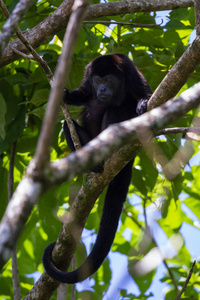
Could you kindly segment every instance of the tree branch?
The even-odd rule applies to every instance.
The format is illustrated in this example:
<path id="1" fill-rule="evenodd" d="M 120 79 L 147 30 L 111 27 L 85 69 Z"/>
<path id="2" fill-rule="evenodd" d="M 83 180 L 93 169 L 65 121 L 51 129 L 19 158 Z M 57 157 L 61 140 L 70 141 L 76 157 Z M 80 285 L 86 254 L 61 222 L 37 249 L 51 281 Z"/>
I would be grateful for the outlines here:
<path id="1" fill-rule="evenodd" d="M 4 265 L 10 254 L 10 249 L 12 249 L 21 232 L 33 206 L 39 197 L 47 188 L 52 187 L 73 178 L 77 175 L 90 169 L 107 157 L 111 153 L 122 147 L 126 143 L 130 144 L 123 148 L 107 160 L 104 173 L 99 175 L 97 174 L 90 175 L 90 180 L 85 183 L 71 208 L 69 216 L 72 216 L 72 222 L 62 228 L 63 230 L 59 237 L 59 241 L 62 241 L 64 246 L 67 241 L 69 248 L 67 249 L 68 255 L 66 260 L 66 249 L 60 252 L 59 259 L 69 264 L 87 218 L 96 199 L 104 187 L 137 152 L 140 146 L 136 147 L 132 144 L 131 147 L 130 143 L 137 142 L 137 133 L 141 128 L 141 123 L 146 129 L 150 128 L 154 132 L 183 115 L 189 110 L 200 104 L 200 82 L 193 87 L 184 92 L 174 101 L 169 101 L 161 106 L 137 118 L 114 125 L 110 126 L 95 139 L 79 150 L 75 153 L 72 153 L 66 157 L 50 164 L 50 172 L 43 178 L 42 182 L 33 180 L 30 176 L 31 172 L 28 171 L 29 177 L 25 177 L 18 186 L 7 208 L 0 227 L 0 235 L 3 237 L 0 242 L 0 268 Z M 43 286 L 44 292 L 51 293 L 59 284 L 51 279 L 47 285 L 47 276 L 44 272 L 44 274 L 30 294 L 36 293 L 37 288 Z M 76 241 L 72 235 L 71 230 L 76 223 L 77 232 Z M 40 299 L 45 299 L 43 294 Z M 30 299 L 27 295 L 26 299 Z"/>
<path id="2" fill-rule="evenodd" d="M 200 134 L 200 127 L 177 127 L 173 128 L 167 128 L 157 131 L 156 136 L 161 135 L 172 134 L 176 134 L 180 133 L 185 134 L 189 132 Z"/>
<path id="3" fill-rule="evenodd" d="M 187 7 L 194 6 L 193 0 L 176 0 L 178 1 L 168 0 L 163 1 L 157 0 L 144 0 L 140 1 L 136 0 L 131 1 L 120 1 L 105 3 L 97 4 L 89 6 L 86 12 L 85 16 L 85 20 L 95 18 L 99 18 L 105 16 L 110 16 L 124 13 L 122 14 L 137 12 L 147 12 L 182 8 Z M 48 17 L 40 23 L 33 28 L 28 30 L 24 33 L 25 37 L 32 46 L 34 48 L 36 48 L 43 44 L 44 44 L 51 40 L 53 36 L 66 27 L 73 2 L 73 0 L 64 0 L 60 6 Z M 12 51 L 10 47 L 15 47 L 18 51 L 22 52 L 27 53 L 26 49 L 21 43 L 18 39 L 16 39 L 8 44 L 7 48 L 6 48 L 0 61 L 0 68 L 20 58 L 20 56 Z"/>
<path id="4" fill-rule="evenodd" d="M 14 53 L 18 54 L 22 57 L 29 60 L 35 60 L 35 59 L 32 55 L 28 55 L 23 53 L 12 47 L 10 48 L 12 49 Z"/>
<path id="5" fill-rule="evenodd" d="M 67 105 L 67 104 L 63 102 L 65 101 L 61 101 L 60 105 L 62 109 L 63 113 L 65 117 L 66 122 L 70 132 L 71 138 L 73 142 L 75 149 L 77 150 L 81 148 L 81 145 L 79 137 L 77 133 L 72 119 Z"/>
<path id="6" fill-rule="evenodd" d="M 70 18 L 66 32 L 64 37 L 63 46 L 63 50 L 58 63 L 57 66 L 54 79 L 54 85 L 51 91 L 45 115 L 43 122 L 42 128 L 36 151 L 35 157 L 33 162 L 35 171 L 33 172 L 42 173 L 49 162 L 50 156 L 50 150 L 53 134 L 55 128 L 55 124 L 58 113 L 60 103 L 60 99 L 62 99 L 64 87 L 68 72 L 70 67 L 70 63 L 72 59 L 73 52 L 80 28 L 83 19 L 83 15 L 87 6 L 88 0 L 78 2 L 78 0 L 76 0 L 72 9 L 73 12 Z"/>
<path id="7" fill-rule="evenodd" d="M 181 298 L 181 296 L 184 292 L 187 286 L 192 275 L 193 269 L 195 265 L 196 261 L 193 262 L 195 263 L 193 263 L 189 273 L 186 280 L 180 293 L 179 294 L 174 300 L 180 300 Z"/>
<path id="8" fill-rule="evenodd" d="M 113 25 L 113 24 L 115 25 L 128 26 L 144 28 L 148 28 L 157 27 L 161 25 L 155 24 L 143 24 L 135 23 L 125 22 L 109 21 L 104 21 L 98 20 L 100 21 L 83 21 L 83 24 L 99 24 L 106 25 L 110 26 L 108 25 Z"/>
<path id="9" fill-rule="evenodd" d="M 4 25 L 1 31 L 0 38 L 0 58 L 2 54 L 2 53 L 6 46 L 10 38 L 14 33 L 15 32 L 20 21 L 23 15 L 28 11 L 29 7 L 33 4 L 34 0 L 20 0 L 16 6 L 11 14 L 11 16 L 9 12 L 3 1 L 4 0 L 0 0 L 0 7 L 2 10 L 4 14 L 8 19 Z"/>

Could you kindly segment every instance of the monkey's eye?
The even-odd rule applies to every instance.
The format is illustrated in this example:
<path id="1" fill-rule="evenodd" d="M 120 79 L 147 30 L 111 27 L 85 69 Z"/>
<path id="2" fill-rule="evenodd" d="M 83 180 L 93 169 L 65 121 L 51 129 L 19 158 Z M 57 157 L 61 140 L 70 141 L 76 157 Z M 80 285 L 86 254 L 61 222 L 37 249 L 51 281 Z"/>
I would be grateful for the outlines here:
<path id="1" fill-rule="evenodd" d="M 106 78 L 106 81 L 110 83 L 112 82 L 112 79 L 110 78 Z"/>
<path id="2" fill-rule="evenodd" d="M 96 79 L 96 83 L 99 84 L 100 82 L 100 80 Z"/>

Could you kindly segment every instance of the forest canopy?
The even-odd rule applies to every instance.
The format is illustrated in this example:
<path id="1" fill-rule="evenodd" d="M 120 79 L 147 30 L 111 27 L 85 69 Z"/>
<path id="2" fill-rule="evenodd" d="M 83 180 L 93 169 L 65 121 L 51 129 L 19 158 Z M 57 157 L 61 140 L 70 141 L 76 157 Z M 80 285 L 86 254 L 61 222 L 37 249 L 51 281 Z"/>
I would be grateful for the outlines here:
<path id="1" fill-rule="evenodd" d="M 79 18 L 83 23 L 73 25 L 71 16 L 77 11 L 71 0 L 12 1 L 6 0 L 0 3 L 0 169 L 0 299 L 157 299 L 200 299 L 199 287 L 200 283 L 199 239 L 200 230 L 199 181 L 200 174 L 199 135 L 200 67 L 200 8 L 199 1 L 171 1 L 167 0 L 91 2 L 88 6 L 83 2 L 84 15 Z M 80 86 L 86 65 L 98 56 L 117 52 L 126 54 L 142 72 L 154 93 L 149 104 L 147 113 L 125 123 L 112 126 L 92 143 L 72 154 L 65 141 L 62 125 L 66 117 L 66 106 L 61 102 L 64 86 L 71 90 Z M 58 240 L 53 258 L 65 260 L 70 271 L 82 263 L 94 244 L 99 227 L 107 184 L 132 157 L 135 157 L 132 173 L 132 180 L 111 251 L 98 271 L 89 279 L 75 286 L 69 285 L 61 289 L 58 282 L 51 279 L 44 271 L 42 260 L 43 251 L 49 243 Z M 106 161 L 104 174 L 94 174 L 89 170 L 102 160 Z M 79 226 L 75 248 L 70 236 L 73 227 L 70 223 L 70 214 L 74 215 L 73 226 Z M 69 106 L 70 116 L 78 122 L 80 118 L 81 108 Z M 59 75 L 59 63 L 67 63 L 63 76 Z M 145 133 L 137 130 L 144 127 Z"/>

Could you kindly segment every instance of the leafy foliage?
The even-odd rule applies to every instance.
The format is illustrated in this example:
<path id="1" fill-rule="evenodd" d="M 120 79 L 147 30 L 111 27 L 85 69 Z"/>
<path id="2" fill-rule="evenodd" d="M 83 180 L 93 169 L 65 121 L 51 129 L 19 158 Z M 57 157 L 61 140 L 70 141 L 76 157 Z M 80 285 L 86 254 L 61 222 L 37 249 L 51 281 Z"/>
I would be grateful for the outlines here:
<path id="1" fill-rule="evenodd" d="M 199 234 L 200 208 L 199 204 L 200 172 L 198 151 L 199 147 L 197 143 L 193 143 L 194 154 L 191 162 L 171 181 L 167 180 L 161 166 L 156 159 L 156 147 L 152 151 L 142 150 L 134 162 L 132 182 L 111 253 L 102 266 L 90 281 L 77 285 L 76 299 L 102 299 L 104 295 L 116 300 L 118 290 L 122 299 L 174 299 L 176 295 L 173 277 L 180 289 L 183 285 L 199 247 L 197 239 L 192 249 L 188 243 L 188 235 Z M 78 86 L 82 79 L 85 65 L 101 53 L 121 52 L 130 56 L 145 76 L 154 91 L 163 78 L 189 45 L 195 22 L 193 8 L 173 10 L 164 18 L 165 24 L 149 28 L 126 25 L 113 25 L 108 27 L 100 24 L 83 24 L 77 44 L 67 85 L 70 90 Z M 50 88 L 42 69 L 36 62 L 22 58 L 0 70 L 0 217 L 2 217 L 8 202 L 7 181 L 11 146 L 17 140 L 17 152 L 15 160 L 14 181 L 15 188 L 23 176 L 26 168 L 34 154 Z M 44 271 L 41 262 L 43 250 L 48 243 L 55 240 L 61 228 L 60 217 L 73 200 L 82 182 L 81 176 L 46 193 L 34 209 L 18 242 L 18 257 L 21 291 L 23 298 L 31 288 L 37 275 Z M 77 265 L 86 257 L 86 248 L 94 243 L 99 224 L 103 202 L 104 192 L 91 212 L 86 225 L 87 230 L 77 251 Z M 33 27 L 55 10 L 61 4 L 60 0 L 35 2 L 20 24 L 21 31 Z M 180 134 L 179 135 L 161 136 L 154 141 L 167 159 L 171 160 L 179 149 L 184 149 L 186 142 Z M 63 32 L 60 32 L 50 43 L 39 47 L 38 51 L 54 72 L 61 50 Z M 143 24 L 153 24 L 160 23 L 159 13 L 134 13 L 103 19 L 121 22 L 131 22 Z M 52 161 L 69 153 L 63 134 L 61 122 L 63 118 L 61 112 L 56 125 L 51 156 Z M 12 299 L 11 263 L 9 260 L 0 277 L 0 299 Z M 200 266 L 199 261 L 195 267 L 192 277 L 182 299 L 200 299 L 199 293 L 200 277 L 199 272 Z M 193 111 L 171 126 L 189 126 L 194 116 Z M 181 90 L 182 91 L 193 85 L 198 80 L 200 71 L 198 68 Z M 158 246 L 168 264 L 171 274 L 164 268 L 158 255 Z M 10 11 L 14 8 L 18 1 L 6 0 L 6 4 Z M 134 271 L 140 261 L 143 272 L 139 278 Z M 78 118 L 78 109 L 70 109 L 73 118 Z M 118 269 L 119 260 L 123 258 L 125 267 Z M 118 251 L 122 254 L 118 261 L 113 258 Z M 0 29 L 6 20 L 0 17 Z M 70 299 L 71 286 L 69 287 L 67 299 Z M 56 299 L 56 294 L 50 299 Z"/>

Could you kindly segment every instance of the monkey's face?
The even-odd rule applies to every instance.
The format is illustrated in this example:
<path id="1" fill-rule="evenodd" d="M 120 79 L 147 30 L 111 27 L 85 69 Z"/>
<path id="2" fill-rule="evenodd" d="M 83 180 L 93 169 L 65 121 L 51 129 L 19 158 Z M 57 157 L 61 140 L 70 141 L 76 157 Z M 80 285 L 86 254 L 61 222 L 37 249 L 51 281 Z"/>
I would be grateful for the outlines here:
<path id="1" fill-rule="evenodd" d="M 105 75 L 107 76 L 102 77 L 95 75 L 94 74 L 92 82 L 96 98 L 101 102 L 106 105 L 117 105 L 117 103 L 115 103 L 115 97 L 117 94 L 119 87 L 120 82 L 118 78 L 115 76 L 111 74 Z"/>

